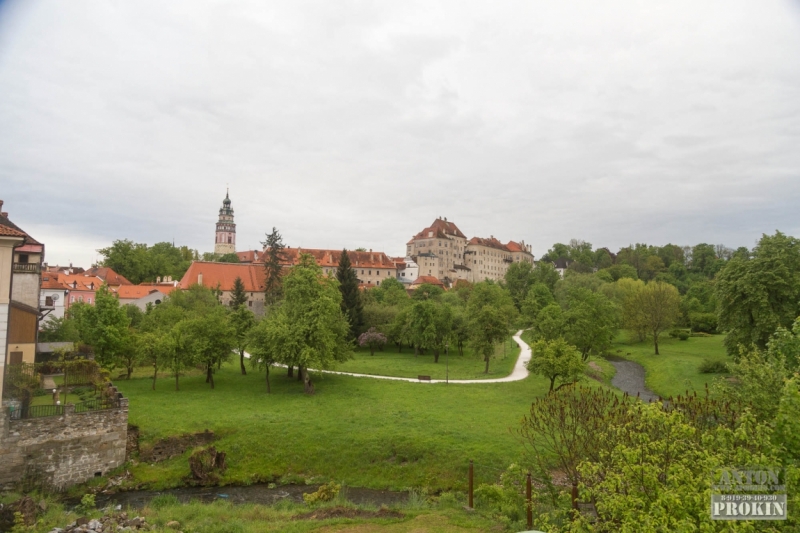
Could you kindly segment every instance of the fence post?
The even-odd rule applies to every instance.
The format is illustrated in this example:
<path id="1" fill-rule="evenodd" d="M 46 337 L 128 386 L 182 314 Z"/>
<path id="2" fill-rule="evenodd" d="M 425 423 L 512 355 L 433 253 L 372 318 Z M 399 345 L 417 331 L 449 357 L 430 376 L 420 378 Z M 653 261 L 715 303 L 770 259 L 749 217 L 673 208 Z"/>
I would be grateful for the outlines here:
<path id="1" fill-rule="evenodd" d="M 473 460 L 470 460 L 469 467 L 468 495 L 468 506 L 470 509 L 474 509 L 473 502 L 474 475 Z"/>
<path id="2" fill-rule="evenodd" d="M 532 529 L 533 525 L 532 516 L 532 487 L 531 474 L 527 472 L 526 481 L 526 509 L 527 525 L 528 529 Z"/>

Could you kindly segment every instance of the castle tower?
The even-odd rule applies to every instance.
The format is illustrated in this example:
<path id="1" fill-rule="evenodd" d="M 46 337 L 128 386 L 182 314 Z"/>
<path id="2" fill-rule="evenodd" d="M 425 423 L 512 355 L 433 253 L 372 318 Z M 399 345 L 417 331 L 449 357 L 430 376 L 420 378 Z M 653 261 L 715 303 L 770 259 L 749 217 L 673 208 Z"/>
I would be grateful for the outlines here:
<path id="1" fill-rule="evenodd" d="M 236 226 L 234 222 L 234 212 L 231 207 L 231 203 L 228 193 L 226 189 L 226 196 L 219 211 L 219 219 L 216 225 L 216 240 L 214 250 L 215 254 L 223 255 L 229 253 L 235 253 Z"/>

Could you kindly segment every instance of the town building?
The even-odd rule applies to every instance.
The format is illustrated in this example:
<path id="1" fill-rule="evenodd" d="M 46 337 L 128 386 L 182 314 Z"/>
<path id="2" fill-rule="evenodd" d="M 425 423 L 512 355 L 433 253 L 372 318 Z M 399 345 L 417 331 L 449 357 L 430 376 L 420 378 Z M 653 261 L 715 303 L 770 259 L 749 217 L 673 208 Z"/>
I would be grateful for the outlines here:
<path id="1" fill-rule="evenodd" d="M 100 279 L 108 286 L 110 290 L 115 291 L 120 287 L 134 285 L 123 276 L 117 273 L 112 269 L 108 267 L 93 267 L 81 273 L 82 275 L 96 277 Z"/>
<path id="2" fill-rule="evenodd" d="M 396 275 L 398 280 L 403 283 L 409 285 L 415 281 L 419 276 L 419 265 L 410 257 L 396 257 L 398 258 L 393 258 L 397 271 Z"/>
<path id="3" fill-rule="evenodd" d="M 223 305 L 231 305 L 233 287 L 236 277 L 241 278 L 243 285 L 248 296 L 247 307 L 257 315 L 263 315 L 265 311 L 265 269 L 263 264 L 246 264 L 194 261 L 182 278 L 177 288 L 184 290 L 188 289 L 193 285 L 198 284 L 213 290 L 217 290 L 221 292 L 220 300 Z"/>
<path id="4" fill-rule="evenodd" d="M 2 397 L 3 381 L 6 366 L 10 364 L 31 363 L 35 361 L 36 344 L 40 312 L 39 303 L 41 265 L 44 257 L 44 246 L 8 219 L 8 212 L 2 211 L 4 201 L 0 200 L 0 397 Z"/>
<path id="5" fill-rule="evenodd" d="M 397 268 L 395 262 L 382 252 L 364 251 L 348 251 L 347 254 L 361 286 L 368 288 L 378 286 L 388 278 L 397 278 Z M 294 248 L 285 248 L 283 266 L 290 267 L 298 265 L 301 255 L 307 254 L 312 256 L 325 274 L 335 276 L 339 263 L 342 250 Z"/>
<path id="6" fill-rule="evenodd" d="M 134 305 L 145 311 L 148 304 L 153 305 L 160 305 L 164 300 L 164 298 L 177 288 L 178 282 L 168 283 L 146 284 L 121 286 L 116 292 L 121 305 Z"/>
<path id="7" fill-rule="evenodd" d="M 219 255 L 223 255 L 236 252 L 236 226 L 234 222 L 234 212 L 231 206 L 231 201 L 229 197 L 228 191 L 226 191 L 226 196 L 220 209 L 218 221 L 216 224 L 216 238 L 215 242 L 214 253 Z"/>

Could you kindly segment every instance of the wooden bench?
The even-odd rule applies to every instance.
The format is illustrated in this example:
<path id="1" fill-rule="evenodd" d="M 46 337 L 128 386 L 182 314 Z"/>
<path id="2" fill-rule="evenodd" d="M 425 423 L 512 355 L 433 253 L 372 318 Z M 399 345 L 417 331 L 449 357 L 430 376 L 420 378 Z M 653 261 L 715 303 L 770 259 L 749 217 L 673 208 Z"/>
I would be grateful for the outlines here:
<path id="1" fill-rule="evenodd" d="M 422 375 L 418 375 L 418 379 L 420 382 L 425 381 L 430 382 L 431 380 L 431 376 Z"/>

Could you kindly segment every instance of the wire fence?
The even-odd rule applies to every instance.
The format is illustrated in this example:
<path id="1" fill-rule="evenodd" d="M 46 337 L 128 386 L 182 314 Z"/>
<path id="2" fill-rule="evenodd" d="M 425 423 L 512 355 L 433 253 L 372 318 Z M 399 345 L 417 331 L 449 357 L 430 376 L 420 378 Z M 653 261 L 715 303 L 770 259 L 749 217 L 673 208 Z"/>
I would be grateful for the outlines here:
<path id="1" fill-rule="evenodd" d="M 16 420 L 62 416 L 65 414 L 65 405 L 10 405 L 8 409 L 10 420 Z M 72 404 L 74 408 L 74 413 L 84 413 L 118 408 L 120 404 L 118 399 L 110 399 L 101 398 L 82 402 L 76 404 Z"/>

